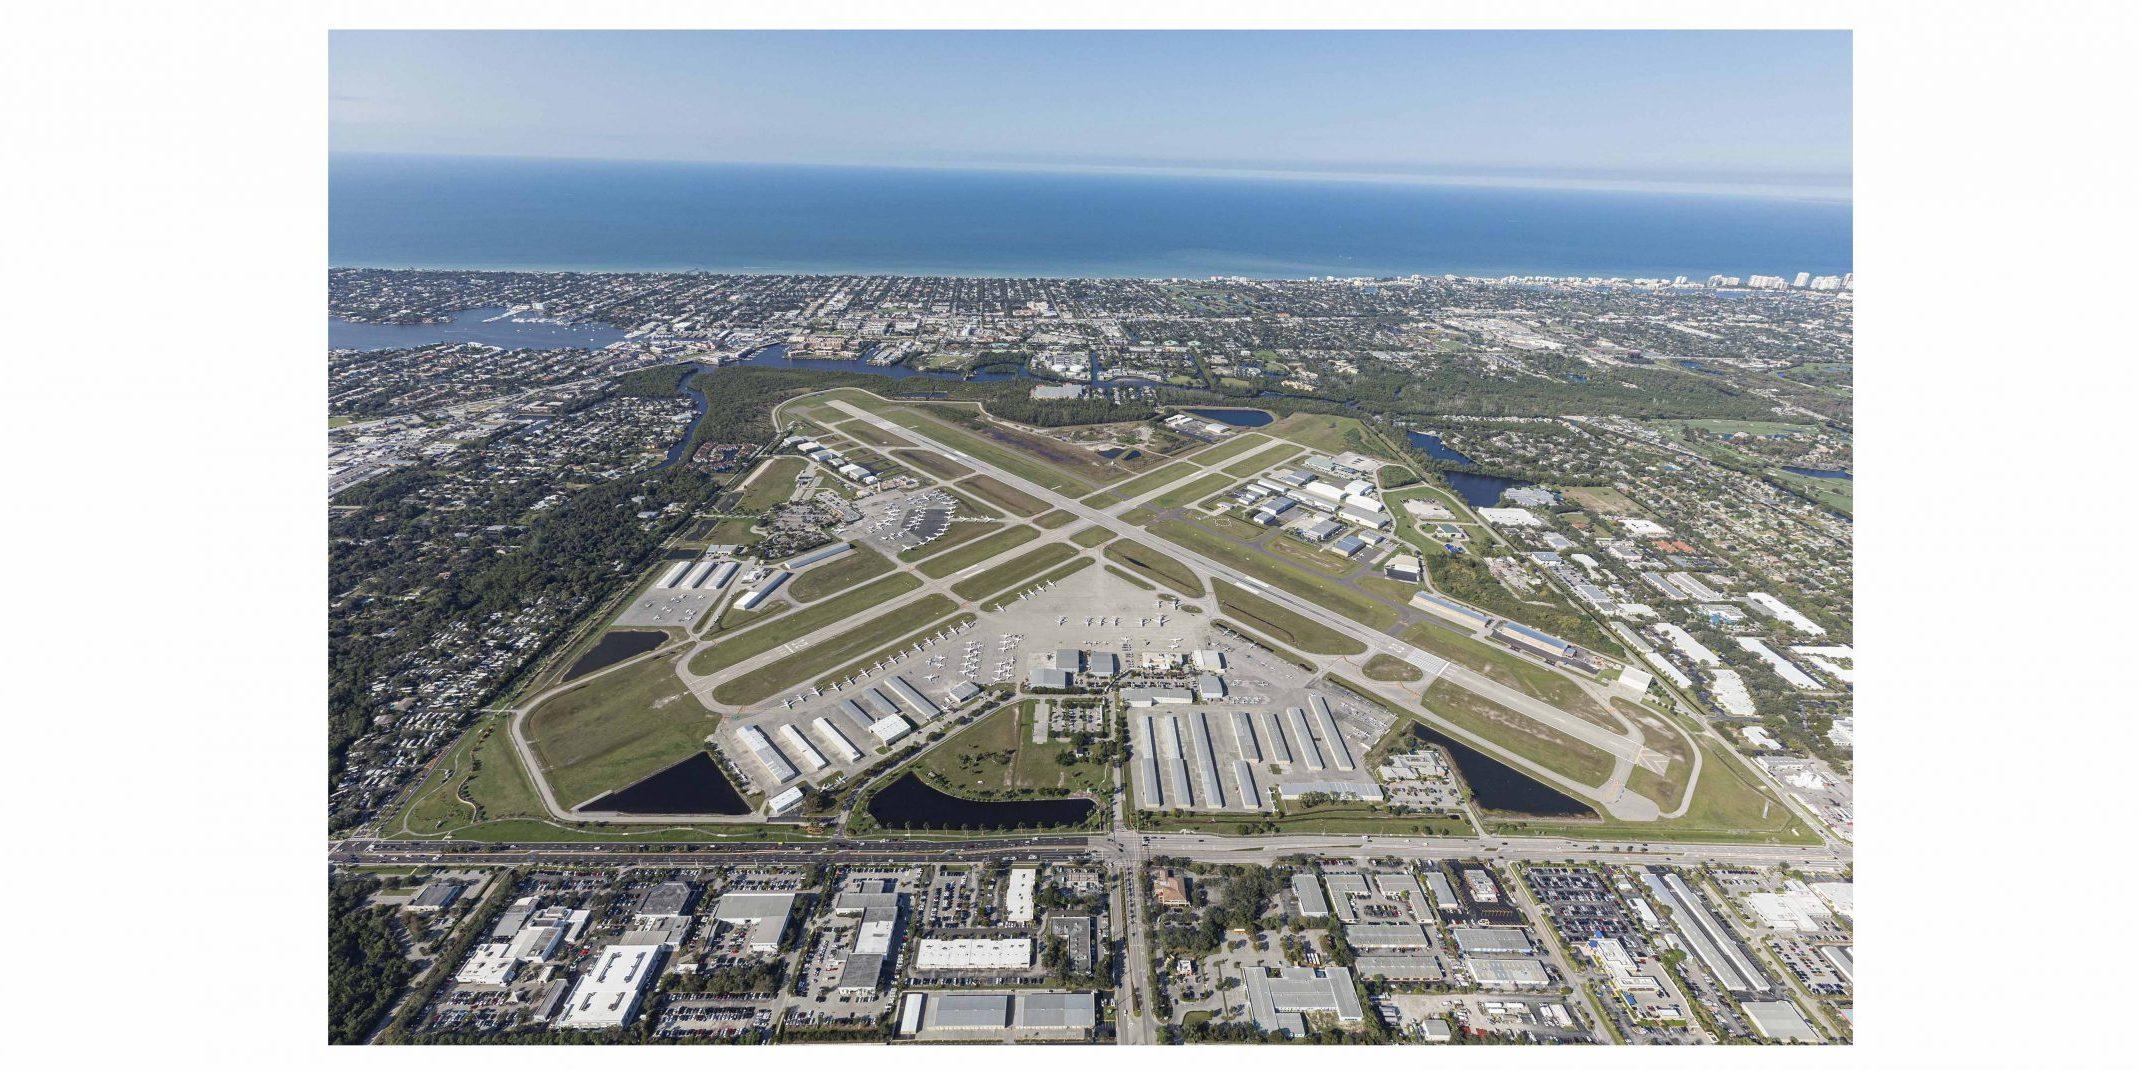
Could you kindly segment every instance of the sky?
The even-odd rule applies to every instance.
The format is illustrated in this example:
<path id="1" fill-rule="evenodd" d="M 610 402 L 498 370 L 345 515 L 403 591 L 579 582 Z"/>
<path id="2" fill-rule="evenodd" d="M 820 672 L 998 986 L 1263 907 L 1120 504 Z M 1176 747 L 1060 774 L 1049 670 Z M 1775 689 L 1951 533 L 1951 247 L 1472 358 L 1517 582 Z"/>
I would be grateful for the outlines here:
<path id="1" fill-rule="evenodd" d="M 1848 32 L 1134 32 L 336 31 L 331 37 L 330 148 L 343 152 L 886 166 L 1153 171 L 1849 197 L 1851 164 L 1851 44 Z"/>

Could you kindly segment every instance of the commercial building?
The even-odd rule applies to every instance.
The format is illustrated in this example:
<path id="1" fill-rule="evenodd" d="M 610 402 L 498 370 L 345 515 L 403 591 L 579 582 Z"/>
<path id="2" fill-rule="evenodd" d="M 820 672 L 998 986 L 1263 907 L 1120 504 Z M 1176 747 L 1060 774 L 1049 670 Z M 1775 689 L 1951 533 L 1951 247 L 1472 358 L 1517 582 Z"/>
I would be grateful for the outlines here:
<path id="1" fill-rule="evenodd" d="M 913 962 L 916 970 L 1021 970 L 1029 968 L 1033 962 L 1032 940 L 1027 937 L 994 939 L 982 938 L 926 938 L 917 942 Z"/>
<path id="2" fill-rule="evenodd" d="M 1051 667 L 1036 667 L 1029 673 L 1028 687 L 1038 690 L 1069 690 L 1073 685 L 1071 672 Z"/>
<path id="3" fill-rule="evenodd" d="M 1819 1036 L 1807 1022 L 1793 1003 L 1783 1000 L 1749 1001 L 1741 1004 L 1749 1020 L 1763 1036 L 1773 1039 L 1809 1043 L 1819 1043 Z"/>
<path id="4" fill-rule="evenodd" d="M 714 919 L 719 923 L 744 929 L 745 948 L 755 953 L 774 953 L 778 951 L 789 921 L 795 896 L 791 893 L 754 893 L 732 892 L 723 895 L 715 902 Z"/>
<path id="5" fill-rule="evenodd" d="M 1308 918 L 1321 918 L 1329 915 L 1329 908 L 1316 874 L 1308 872 L 1301 872 L 1293 875 L 1291 883 L 1302 916 Z"/>
<path id="6" fill-rule="evenodd" d="M 845 762 L 852 763 L 861 759 L 861 753 L 833 723 L 823 716 L 813 718 L 812 725 L 813 730 L 828 747 Z"/>
<path id="7" fill-rule="evenodd" d="M 1097 1024 L 1097 1008 L 1095 994 L 1091 992 L 1061 993 L 1018 993 L 1014 1004 L 1013 1027 L 1027 1030 L 1091 1030 Z"/>
<path id="8" fill-rule="evenodd" d="M 1519 929 L 1459 926 L 1450 930 L 1460 952 L 1467 954 L 1531 954 L 1534 948 L 1527 934 Z"/>
<path id="9" fill-rule="evenodd" d="M 797 809 L 804 800 L 805 796 L 802 785 L 797 785 L 767 798 L 764 810 L 768 816 L 775 817 L 782 816 Z"/>
<path id="10" fill-rule="evenodd" d="M 627 1024 L 637 1013 L 646 987 L 656 974 L 667 949 L 667 944 L 656 943 L 639 945 L 610 945 L 601 950 L 575 984 L 557 1023 L 560 1028 L 581 1029 L 617 1028 Z"/>
<path id="11" fill-rule="evenodd" d="M 746 726 L 737 733 L 747 748 L 761 765 L 771 773 L 777 783 L 784 783 L 795 778 L 799 775 L 797 770 L 778 749 L 758 726 Z"/>
<path id="12" fill-rule="evenodd" d="M 841 541 L 816 548 L 796 555 L 782 562 L 780 566 L 790 571 L 797 571 L 817 563 L 842 556 L 852 551 L 852 543 Z"/>
<path id="13" fill-rule="evenodd" d="M 1819 625 L 1773 596 L 1762 592 L 1754 592 L 1746 596 L 1747 602 L 1758 611 L 1782 622 L 1803 634 L 1817 636 L 1825 634 L 1825 628 Z"/>
<path id="14" fill-rule="evenodd" d="M 900 676 L 894 675 L 886 681 L 886 685 L 896 697 L 910 709 L 922 721 L 932 720 L 940 715 L 941 711 L 935 704 Z"/>
<path id="15" fill-rule="evenodd" d="M 1018 867 L 1009 871 L 1004 894 L 1005 918 L 1015 924 L 1027 924 L 1035 919 L 1035 898 L 1038 870 L 1032 867 Z"/>
<path id="16" fill-rule="evenodd" d="M 1489 615 L 1445 598 L 1422 591 L 1414 594 L 1409 600 L 1410 605 L 1427 613 L 1472 629 L 1482 629 L 1490 626 L 1495 619 Z"/>
<path id="17" fill-rule="evenodd" d="M 1580 649 L 1575 644 L 1527 626 L 1504 620 L 1493 628 L 1494 636 L 1503 641 L 1550 657 L 1572 659 L 1580 656 Z"/>
<path id="18" fill-rule="evenodd" d="M 1485 957 L 1466 955 L 1462 960 L 1465 967 L 1472 975 L 1479 986 L 1487 988 L 1543 988 L 1551 983 L 1544 965 L 1534 959 Z"/>
<path id="19" fill-rule="evenodd" d="M 1328 1013 L 1344 1024 L 1360 1022 L 1364 1017 L 1351 971 L 1343 967 L 1315 968 L 1279 967 L 1275 978 L 1266 968 L 1252 967 L 1246 971 L 1250 1015 L 1257 1026 L 1266 1032 L 1303 1036 L 1307 1033 L 1305 1017 L 1307 1013 Z"/>
<path id="20" fill-rule="evenodd" d="M 784 572 L 773 572 L 762 578 L 756 586 L 744 592 L 737 600 L 737 607 L 746 611 L 754 609 L 770 597 L 784 581 L 788 574 Z"/>

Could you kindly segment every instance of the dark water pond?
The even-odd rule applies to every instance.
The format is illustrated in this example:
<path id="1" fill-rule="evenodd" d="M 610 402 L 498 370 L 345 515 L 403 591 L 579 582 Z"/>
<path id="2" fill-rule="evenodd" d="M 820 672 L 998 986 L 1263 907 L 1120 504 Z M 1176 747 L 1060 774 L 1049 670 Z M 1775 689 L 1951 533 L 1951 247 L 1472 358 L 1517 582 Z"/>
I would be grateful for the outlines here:
<path id="1" fill-rule="evenodd" d="M 605 633 L 598 643 L 574 662 L 566 671 L 559 682 L 566 682 L 654 649 L 666 639 L 666 634 L 656 631 L 616 630 Z"/>
<path id="2" fill-rule="evenodd" d="M 1464 454 L 1447 445 L 1436 434 L 1414 430 L 1407 433 L 1410 444 L 1437 459 L 1473 466 L 1476 462 Z"/>
<path id="3" fill-rule="evenodd" d="M 753 810 L 708 753 L 701 751 L 692 756 L 625 788 L 600 797 L 580 809 L 591 811 L 654 815 L 692 814 L 743 815 Z"/>
<path id="4" fill-rule="evenodd" d="M 1260 427 L 1272 423 L 1275 417 L 1267 411 L 1255 409 L 1215 408 L 1196 408 L 1187 411 L 1206 419 L 1238 427 Z"/>
<path id="5" fill-rule="evenodd" d="M 1475 508 L 1495 506 L 1507 490 L 1530 485 L 1524 481 L 1497 476 L 1458 472 L 1443 472 L 1443 476 L 1467 504 Z"/>
<path id="6" fill-rule="evenodd" d="M 1850 471 L 1817 469 L 1791 466 L 1784 466 L 1785 471 L 1803 476 L 1824 479 L 1844 480 L 1848 481 L 1854 479 Z"/>
<path id="7" fill-rule="evenodd" d="M 1595 816 L 1595 811 L 1584 803 L 1462 743 L 1456 741 L 1427 726 L 1415 723 L 1411 729 L 1414 738 L 1439 746 L 1447 750 L 1456 769 L 1469 786 L 1478 805 L 1488 810 L 1543 817 Z"/>
<path id="8" fill-rule="evenodd" d="M 943 793 L 909 772 L 873 796 L 868 805 L 869 815 L 886 828 L 996 830 L 1033 829 L 1079 825 L 1093 812 L 1095 805 L 1091 800 L 1076 798 L 989 802 L 963 799 Z"/>

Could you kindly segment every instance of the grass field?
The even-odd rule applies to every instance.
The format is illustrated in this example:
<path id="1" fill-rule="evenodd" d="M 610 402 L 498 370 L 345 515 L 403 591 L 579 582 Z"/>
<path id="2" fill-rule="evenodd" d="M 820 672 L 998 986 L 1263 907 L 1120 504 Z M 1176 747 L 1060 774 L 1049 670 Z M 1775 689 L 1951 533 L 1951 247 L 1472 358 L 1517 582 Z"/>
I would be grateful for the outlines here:
<path id="1" fill-rule="evenodd" d="M 1074 533 L 1071 537 L 1073 542 L 1082 547 L 1089 549 L 1108 542 L 1113 536 L 1112 532 L 1104 528 L 1096 526 L 1091 526 Z"/>
<path id="2" fill-rule="evenodd" d="M 882 448 L 904 447 L 905 441 L 859 418 L 856 418 L 832 425 L 833 429 L 866 445 Z M 903 458 L 902 461 L 911 461 L 911 458 Z"/>
<path id="3" fill-rule="evenodd" d="M 1060 445 L 1052 439 L 985 421 L 971 408 L 938 407 L 930 411 L 885 401 L 870 394 L 844 400 L 923 436 L 994 465 L 1049 490 L 1081 497 L 1120 474 L 1094 453 Z"/>
<path id="4" fill-rule="evenodd" d="M 1571 736 L 1441 679 L 1428 686 L 1424 702 L 1426 709 L 1475 734 L 1577 782 L 1597 786 L 1609 778 L 1614 764 L 1613 757 Z"/>
<path id="5" fill-rule="evenodd" d="M 554 793 L 562 806 L 577 806 L 605 792 L 624 787 L 700 750 L 720 719 L 692 696 L 676 673 L 677 655 L 652 658 L 591 679 L 587 683 L 546 701 L 526 718 L 526 732 Z"/>
<path id="6" fill-rule="evenodd" d="M 1464 635 L 1432 622 L 1423 622 L 1407 629 L 1402 636 L 1407 642 L 1555 706 L 1617 731 L 1619 727 L 1600 704 L 1574 682 L 1543 666 L 1532 663 L 1517 655 Z"/>
<path id="7" fill-rule="evenodd" d="M 973 565 L 1038 537 L 1039 531 L 1021 524 L 995 533 L 946 553 L 926 559 L 916 566 L 917 570 L 931 578 L 941 578 L 958 572 Z"/>
<path id="8" fill-rule="evenodd" d="M 794 579 L 788 586 L 789 596 L 799 602 L 809 602 L 850 589 L 865 581 L 892 570 L 893 564 L 881 554 L 857 543 L 850 552 L 835 560 L 809 568 Z"/>
<path id="9" fill-rule="evenodd" d="M 1228 474 L 1239 478 L 1247 478 L 1286 461 L 1302 452 L 1299 446 L 1287 443 L 1278 443 L 1269 447 L 1226 466 L 1223 470 Z"/>
<path id="10" fill-rule="evenodd" d="M 727 518 L 716 523 L 708 534 L 708 544 L 749 546 L 755 544 L 759 537 L 751 531 L 754 521 L 746 518 Z"/>
<path id="11" fill-rule="evenodd" d="M 900 561 L 909 563 L 943 553 L 954 547 L 967 543 L 1002 529 L 1001 522 L 974 519 L 956 522 L 949 525 L 943 535 L 930 542 L 901 551 L 897 555 Z"/>
<path id="12" fill-rule="evenodd" d="M 1385 449 L 1357 418 L 1324 414 L 1292 413 L 1263 429 L 1266 433 L 1329 453 L 1353 451 L 1395 460 L 1385 455 Z"/>
<path id="13" fill-rule="evenodd" d="M 1366 648 L 1357 640 L 1342 634 L 1238 586 L 1221 580 L 1213 580 L 1213 587 L 1222 610 L 1268 636 L 1306 653 L 1329 655 L 1353 655 L 1364 653 Z"/>
<path id="14" fill-rule="evenodd" d="M 403 820 L 389 823 L 396 831 L 404 826 L 416 835 L 448 834 L 474 824 L 508 818 L 544 816 L 539 799 L 512 747 L 505 716 L 490 716 L 477 723 L 439 759 L 425 783 L 411 795 L 403 813 Z"/>
<path id="15" fill-rule="evenodd" d="M 972 474 L 973 470 L 934 452 L 909 447 L 894 449 L 890 452 L 899 461 L 940 480 L 949 481 L 959 479 Z"/>
<path id="16" fill-rule="evenodd" d="M 1192 597 L 1203 597 L 1203 584 L 1179 562 L 1140 543 L 1125 539 L 1108 544 L 1103 553 L 1106 557 L 1136 572 L 1153 578 L 1182 594 Z"/>
<path id="17" fill-rule="evenodd" d="M 1776 468 L 1766 473 L 1770 480 L 1798 491 L 1823 507 L 1848 516 L 1852 515 L 1854 502 L 1853 481 L 1846 479 L 1832 479 L 1806 476 Z"/>
<path id="18" fill-rule="evenodd" d="M 1379 631 L 1399 620 L 1395 608 L 1303 568 L 1181 521 L 1163 521 L 1147 526 L 1157 536 L 1237 568 L 1243 572 Z"/>
<path id="19" fill-rule="evenodd" d="M 912 767 L 935 781 L 939 786 L 975 798 L 1021 789 L 1049 792 L 1103 792 L 1111 788 L 1111 766 L 1088 758 L 1064 766 L 1057 756 L 1075 751 L 1068 741 L 1051 736 L 1045 744 L 1032 742 L 1034 720 L 1043 700 L 1029 699 L 997 710 L 934 747 Z"/>
<path id="20" fill-rule="evenodd" d="M 1104 567 L 1108 573 L 1140 589 L 1147 590 L 1156 590 L 1155 584 L 1149 580 L 1143 578 L 1128 570 L 1110 565 Z"/>
<path id="21" fill-rule="evenodd" d="M 1045 529 L 1052 530 L 1059 528 L 1076 519 L 1076 515 L 1065 510 L 1058 509 L 1049 512 L 1037 518 L 1034 523 Z"/>
<path id="22" fill-rule="evenodd" d="M 1046 502 L 1018 490 L 990 476 L 984 474 L 973 476 L 958 484 L 961 488 L 986 501 L 1019 516 L 1029 517 L 1046 508 Z"/>
<path id="23" fill-rule="evenodd" d="M 1606 817 L 1594 822 L 1492 821 L 1493 832 L 1506 834 L 1611 839 L 1633 839 L 1681 842 L 1736 842 L 1810 844 L 1819 842 L 1819 837 L 1787 807 L 1764 791 L 1735 757 L 1724 753 L 1719 745 L 1705 737 L 1701 742 L 1705 762 L 1695 796 L 1685 817 L 1651 822 L 1625 822 Z"/>
<path id="24" fill-rule="evenodd" d="M 1178 508 L 1196 503 L 1204 498 L 1218 493 L 1236 483 L 1236 479 L 1223 473 L 1214 472 L 1169 490 L 1146 503 L 1148 507 L 1156 509 Z"/>
<path id="25" fill-rule="evenodd" d="M 1120 485 L 1084 499 L 1084 504 L 1100 507 L 1134 499 L 1197 471 L 1196 467 L 1185 462 L 1177 461 L 1150 470 Z"/>
<path id="26" fill-rule="evenodd" d="M 1240 456 L 1252 449 L 1271 441 L 1266 435 L 1258 432 L 1237 432 L 1227 439 L 1196 453 L 1188 455 L 1188 459 L 1206 467 L 1222 464 Z"/>
<path id="27" fill-rule="evenodd" d="M 1385 682 L 1414 682 L 1422 678 L 1422 670 L 1415 665 L 1387 654 L 1377 653 L 1370 658 L 1362 670 L 1369 679 Z"/>
<path id="28" fill-rule="evenodd" d="M 706 676 L 786 643 L 849 618 L 920 587 L 922 581 L 910 574 L 900 573 L 803 608 L 766 623 L 762 626 L 723 636 L 693 657 L 689 666 L 693 673 Z"/>
<path id="29" fill-rule="evenodd" d="M 1564 496 L 1589 511 L 1625 515 L 1643 515 L 1643 510 L 1634 502 L 1615 488 L 1599 486 L 1595 487 L 1570 487 L 1563 491 Z"/>
<path id="30" fill-rule="evenodd" d="M 1059 542 L 1052 542 L 955 583 L 952 591 L 965 601 L 978 601 L 984 597 L 1007 589 L 1075 556 L 1077 552 L 1074 548 Z"/>
<path id="31" fill-rule="evenodd" d="M 712 694 L 716 702 L 738 706 L 762 701 L 786 689 L 806 684 L 816 677 L 881 648 L 912 627 L 952 612 L 956 604 L 941 594 L 931 594 L 895 612 L 868 620 L 800 651 L 788 655 L 718 686 Z"/>
<path id="32" fill-rule="evenodd" d="M 761 513 L 787 500 L 793 492 L 795 480 L 807 463 L 803 458 L 792 456 L 776 456 L 762 465 L 743 488 L 735 508 L 737 512 L 752 514 Z"/>

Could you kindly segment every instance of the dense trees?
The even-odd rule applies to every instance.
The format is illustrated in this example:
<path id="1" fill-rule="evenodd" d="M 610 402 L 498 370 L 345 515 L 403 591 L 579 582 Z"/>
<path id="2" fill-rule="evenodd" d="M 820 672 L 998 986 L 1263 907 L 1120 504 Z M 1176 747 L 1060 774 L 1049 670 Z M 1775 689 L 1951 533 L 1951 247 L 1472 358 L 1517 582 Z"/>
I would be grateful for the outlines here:
<path id="1" fill-rule="evenodd" d="M 328 978 L 329 982 L 329 1041 L 337 1045 L 362 1043 L 396 1000 L 415 969 L 404 954 L 392 928 L 392 908 L 367 906 L 367 899 L 378 884 L 368 878 L 336 881 L 329 888 Z"/>

